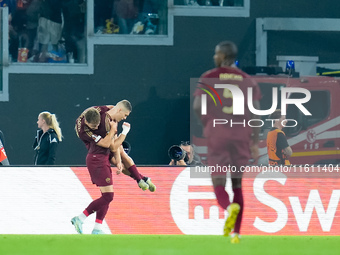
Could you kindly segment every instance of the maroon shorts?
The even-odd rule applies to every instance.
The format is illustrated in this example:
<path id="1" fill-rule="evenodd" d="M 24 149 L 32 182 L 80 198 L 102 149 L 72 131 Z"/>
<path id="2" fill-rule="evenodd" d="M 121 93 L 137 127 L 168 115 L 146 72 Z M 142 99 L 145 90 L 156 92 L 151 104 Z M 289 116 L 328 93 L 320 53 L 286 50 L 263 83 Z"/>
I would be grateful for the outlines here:
<path id="1" fill-rule="evenodd" d="M 112 175 L 111 166 L 109 160 L 109 154 L 106 155 L 102 154 L 88 154 L 86 158 L 86 163 L 92 182 L 98 186 L 106 186 L 111 185 L 113 184 L 112 179 Z"/>
<path id="2" fill-rule="evenodd" d="M 240 170 L 240 166 L 245 166 L 249 164 L 249 159 L 251 158 L 250 147 L 250 142 L 246 141 L 237 141 L 218 139 L 208 139 L 208 166 L 215 166 L 215 171 L 210 174 L 214 175 L 218 175 L 225 174 L 228 170 L 232 176 L 239 177 L 243 176 Z M 232 165 L 235 168 L 231 168 Z"/>

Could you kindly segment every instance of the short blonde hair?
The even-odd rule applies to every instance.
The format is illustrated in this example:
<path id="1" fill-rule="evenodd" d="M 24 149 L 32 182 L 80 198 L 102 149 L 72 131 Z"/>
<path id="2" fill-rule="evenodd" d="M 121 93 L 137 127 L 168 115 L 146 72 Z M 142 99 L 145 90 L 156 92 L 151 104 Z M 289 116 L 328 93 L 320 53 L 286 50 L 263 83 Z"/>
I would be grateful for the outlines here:
<path id="1" fill-rule="evenodd" d="M 120 101 L 116 104 L 120 106 L 121 106 L 125 109 L 130 112 L 132 111 L 132 107 L 131 103 L 127 100 L 123 100 L 121 101 Z"/>
<path id="2" fill-rule="evenodd" d="M 85 113 L 85 119 L 88 123 L 93 124 L 99 124 L 101 120 L 99 111 L 98 110 L 94 108 L 92 108 L 88 109 Z"/>

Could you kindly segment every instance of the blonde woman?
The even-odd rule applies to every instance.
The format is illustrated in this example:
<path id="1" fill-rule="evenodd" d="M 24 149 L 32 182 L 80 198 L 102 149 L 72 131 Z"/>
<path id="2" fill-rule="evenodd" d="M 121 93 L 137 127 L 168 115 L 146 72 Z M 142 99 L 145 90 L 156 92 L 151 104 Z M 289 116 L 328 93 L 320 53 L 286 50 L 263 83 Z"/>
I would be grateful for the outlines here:
<path id="1" fill-rule="evenodd" d="M 62 140 L 62 133 L 59 124 L 55 115 L 46 111 L 39 114 L 37 123 L 39 129 L 35 138 L 34 142 L 33 147 L 36 152 L 34 159 L 34 165 L 54 165 L 56 157 L 56 152 L 58 145 Z"/>

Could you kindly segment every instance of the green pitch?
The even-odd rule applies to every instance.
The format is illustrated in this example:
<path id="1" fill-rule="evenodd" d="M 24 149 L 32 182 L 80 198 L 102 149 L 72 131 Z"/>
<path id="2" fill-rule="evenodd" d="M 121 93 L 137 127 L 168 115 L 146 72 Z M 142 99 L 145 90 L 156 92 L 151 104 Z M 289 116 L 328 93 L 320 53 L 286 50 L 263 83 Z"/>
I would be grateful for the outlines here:
<path id="1" fill-rule="evenodd" d="M 103 235 L 99 236 L 89 235 L 0 235 L 0 255 L 63 255 L 99 255 L 104 254 L 108 255 L 112 254 L 127 255 L 151 255 L 155 254 L 166 255 L 172 254 L 195 255 L 225 254 L 240 255 L 273 255 L 277 254 L 288 255 L 299 254 L 314 255 L 325 254 L 330 255 L 335 254 L 339 255 L 340 237 L 336 236 L 331 237 L 321 236 L 242 236 L 240 244 L 231 244 L 230 239 L 222 236 L 193 236 L 161 235 Z"/>

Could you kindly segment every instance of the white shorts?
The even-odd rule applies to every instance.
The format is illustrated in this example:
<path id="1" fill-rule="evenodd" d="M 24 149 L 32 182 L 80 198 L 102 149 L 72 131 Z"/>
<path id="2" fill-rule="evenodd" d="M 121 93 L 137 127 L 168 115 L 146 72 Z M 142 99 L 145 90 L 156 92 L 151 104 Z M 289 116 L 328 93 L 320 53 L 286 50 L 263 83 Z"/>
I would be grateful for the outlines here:
<path id="1" fill-rule="evenodd" d="M 50 41 L 52 45 L 54 45 L 58 44 L 58 43 L 61 38 L 62 30 L 62 25 L 63 24 L 54 22 L 43 17 L 41 17 L 40 19 L 39 17 L 38 36 L 38 40 L 40 44 L 48 44 Z"/>

